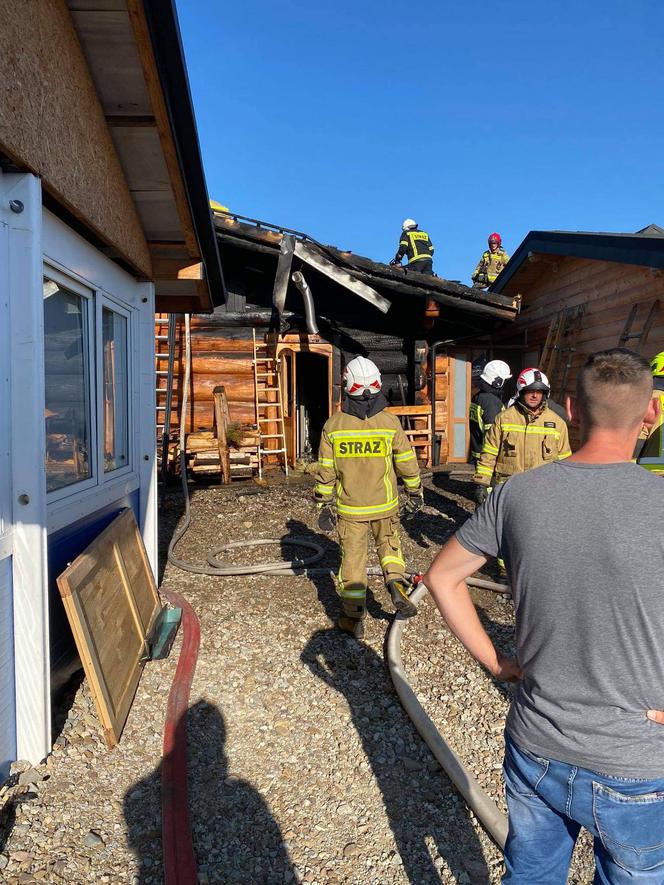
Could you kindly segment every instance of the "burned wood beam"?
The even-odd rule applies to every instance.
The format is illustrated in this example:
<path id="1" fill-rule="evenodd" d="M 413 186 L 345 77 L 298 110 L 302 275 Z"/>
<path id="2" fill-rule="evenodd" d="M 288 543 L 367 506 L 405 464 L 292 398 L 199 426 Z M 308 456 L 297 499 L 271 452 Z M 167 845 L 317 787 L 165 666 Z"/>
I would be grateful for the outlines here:
<path id="1" fill-rule="evenodd" d="M 281 317 L 284 310 L 292 264 L 292 260 L 295 248 L 295 241 L 294 237 L 289 235 L 282 238 L 281 246 L 274 283 L 272 300 L 275 308 Z"/>
<path id="2" fill-rule="evenodd" d="M 302 242 L 295 242 L 295 255 L 304 262 L 346 288 L 354 294 L 371 304 L 383 313 L 387 313 L 391 306 L 391 302 L 382 296 L 374 289 L 323 257 L 318 251 Z"/>

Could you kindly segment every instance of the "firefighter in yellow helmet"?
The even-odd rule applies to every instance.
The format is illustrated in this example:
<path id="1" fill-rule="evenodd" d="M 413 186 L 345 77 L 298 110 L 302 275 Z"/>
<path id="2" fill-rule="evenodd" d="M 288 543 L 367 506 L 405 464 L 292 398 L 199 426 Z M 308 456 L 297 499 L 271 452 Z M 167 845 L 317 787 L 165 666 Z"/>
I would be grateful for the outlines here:
<path id="1" fill-rule="evenodd" d="M 399 243 L 399 247 L 394 259 L 389 263 L 393 265 L 400 265 L 403 257 L 407 256 L 408 270 L 412 270 L 422 274 L 433 275 L 432 263 L 434 248 L 428 233 L 419 229 L 417 222 L 413 219 L 408 218 L 402 222 L 402 233 Z"/>
<path id="2" fill-rule="evenodd" d="M 493 283 L 509 260 L 509 256 L 502 247 L 502 240 L 499 233 L 495 232 L 489 235 L 488 242 L 489 249 L 484 252 L 472 275 L 473 288 L 485 288 L 489 286 Z"/>
<path id="3" fill-rule="evenodd" d="M 651 428 L 645 428 L 640 439 L 637 463 L 652 472 L 664 477 L 664 351 L 657 354 L 650 362 L 653 378 L 653 399 L 657 401 L 658 409 L 657 420 Z"/>
<path id="4" fill-rule="evenodd" d="M 397 475 L 402 479 L 412 511 L 419 509 L 423 501 L 423 493 L 416 456 L 396 416 L 386 411 L 387 401 L 382 393 L 380 371 L 370 359 L 360 356 L 349 361 L 344 374 L 345 389 L 342 409 L 327 420 L 322 431 L 314 497 L 323 506 L 336 502 L 338 531 L 342 558 L 338 579 L 338 590 L 342 604 L 342 613 L 337 622 L 338 628 L 359 638 L 363 635 L 363 622 L 366 612 L 367 573 L 367 533 L 370 528 L 375 542 L 386 585 L 396 609 L 406 616 L 416 615 L 417 610 L 409 598 L 410 585 L 406 577 L 399 535 Z"/>
<path id="5" fill-rule="evenodd" d="M 474 477 L 478 490 L 478 501 L 483 502 L 490 487 L 504 483 L 510 476 L 571 455 L 567 424 L 562 418 L 547 406 L 550 386 L 546 375 L 536 368 L 526 368 L 518 375 L 516 386 L 517 398 L 514 404 L 498 414 L 492 426 L 486 434 L 482 451 Z"/>

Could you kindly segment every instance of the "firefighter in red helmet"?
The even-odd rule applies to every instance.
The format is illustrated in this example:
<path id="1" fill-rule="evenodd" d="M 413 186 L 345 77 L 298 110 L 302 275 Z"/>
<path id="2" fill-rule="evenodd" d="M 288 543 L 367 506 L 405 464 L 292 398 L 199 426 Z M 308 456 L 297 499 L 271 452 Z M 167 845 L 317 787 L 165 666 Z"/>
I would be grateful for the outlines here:
<path id="1" fill-rule="evenodd" d="M 485 288 L 489 286 L 494 282 L 509 260 L 509 257 L 502 247 L 502 240 L 499 233 L 495 232 L 488 237 L 488 243 L 489 249 L 483 252 L 482 256 L 473 273 L 472 278 L 474 288 Z"/>

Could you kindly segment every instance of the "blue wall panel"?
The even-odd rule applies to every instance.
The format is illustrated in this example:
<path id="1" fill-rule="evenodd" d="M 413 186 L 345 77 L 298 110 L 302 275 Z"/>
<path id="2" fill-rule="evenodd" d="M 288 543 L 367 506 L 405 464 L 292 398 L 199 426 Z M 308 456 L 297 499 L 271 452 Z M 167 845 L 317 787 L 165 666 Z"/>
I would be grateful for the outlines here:
<path id="1" fill-rule="evenodd" d="M 70 677 L 81 667 L 74 641 L 56 582 L 57 577 L 112 521 L 124 508 L 132 508 L 138 522 L 139 514 L 139 492 L 137 490 L 129 495 L 50 535 L 48 539 L 49 601 L 51 681 L 51 695 L 57 694 Z"/>
<path id="2" fill-rule="evenodd" d="M 12 556 L 0 560 L 0 783 L 8 777 L 10 763 L 16 759 L 16 721 L 14 663 L 12 570 Z"/>

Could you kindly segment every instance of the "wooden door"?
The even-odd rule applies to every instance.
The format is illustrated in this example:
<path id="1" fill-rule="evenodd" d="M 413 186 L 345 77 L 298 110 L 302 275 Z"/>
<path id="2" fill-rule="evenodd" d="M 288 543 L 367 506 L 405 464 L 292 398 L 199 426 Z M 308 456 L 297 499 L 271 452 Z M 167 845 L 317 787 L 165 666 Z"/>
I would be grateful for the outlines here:
<path id="1" fill-rule="evenodd" d="M 467 462 L 469 457 L 470 440 L 469 436 L 468 415 L 471 393 L 471 362 L 468 351 L 451 351 L 449 359 L 449 399 L 448 416 L 449 462 Z"/>

